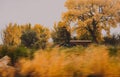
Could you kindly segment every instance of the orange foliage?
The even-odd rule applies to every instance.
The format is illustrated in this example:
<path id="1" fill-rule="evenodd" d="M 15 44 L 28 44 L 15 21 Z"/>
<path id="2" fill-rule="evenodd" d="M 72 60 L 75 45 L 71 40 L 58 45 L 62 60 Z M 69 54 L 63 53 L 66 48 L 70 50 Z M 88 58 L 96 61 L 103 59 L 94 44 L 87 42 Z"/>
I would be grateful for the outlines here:
<path id="1" fill-rule="evenodd" d="M 79 47 L 78 47 L 71 49 L 66 49 L 62 50 L 58 48 L 54 48 L 49 50 L 43 51 L 39 51 L 34 55 L 34 59 L 32 60 L 27 60 L 23 59 L 20 61 L 21 73 L 21 74 L 25 75 L 25 76 L 29 74 L 30 75 L 33 77 L 75 77 L 73 76 L 80 77 L 87 77 L 91 75 L 95 76 L 106 77 L 119 77 L 120 75 L 120 71 L 119 73 L 120 67 L 120 62 L 117 60 L 120 60 L 120 59 L 116 59 L 109 56 L 107 48 L 104 46 L 91 46 L 86 49 L 79 49 Z"/>
<path id="2" fill-rule="evenodd" d="M 65 6 L 68 10 L 67 12 L 63 13 L 62 17 L 64 21 L 74 23 L 78 24 L 77 25 L 77 29 L 75 30 L 79 30 L 77 32 L 77 34 L 79 37 L 85 33 L 87 32 L 94 38 L 96 38 L 92 40 L 94 41 L 94 40 L 98 41 L 102 40 L 102 36 L 101 31 L 104 29 L 107 33 L 108 36 L 110 36 L 110 28 L 113 27 L 115 28 L 120 21 L 119 19 L 120 19 L 119 11 L 120 9 L 120 0 L 68 0 L 65 2 Z M 79 29 L 80 28 L 82 29 Z"/>
<path id="3" fill-rule="evenodd" d="M 20 38 L 22 33 L 21 32 L 21 27 L 18 26 L 20 25 L 10 23 L 4 31 L 3 35 L 4 33 L 3 38 L 4 36 L 3 41 L 3 43 L 6 45 L 11 45 L 16 46 L 20 44 L 21 42 Z"/>
<path id="4" fill-rule="evenodd" d="M 33 29 L 37 34 L 37 36 L 40 40 L 40 37 L 44 39 L 46 40 L 50 37 L 50 33 L 49 29 L 39 24 L 35 24 L 33 28 Z M 45 35 L 42 37 L 40 36 Z M 43 38 L 43 37 L 44 37 L 45 38 Z"/>

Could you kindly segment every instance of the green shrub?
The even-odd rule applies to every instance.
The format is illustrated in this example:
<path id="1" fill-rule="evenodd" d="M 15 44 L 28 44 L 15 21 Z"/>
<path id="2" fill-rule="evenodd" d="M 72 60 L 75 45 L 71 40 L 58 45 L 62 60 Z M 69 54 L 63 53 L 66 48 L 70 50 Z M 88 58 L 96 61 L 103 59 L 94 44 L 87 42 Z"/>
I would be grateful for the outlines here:
<path id="1" fill-rule="evenodd" d="M 38 38 L 37 40 L 37 35 L 35 31 L 31 30 L 27 30 L 24 32 L 23 33 L 21 37 L 21 43 L 25 46 L 29 48 L 33 47 L 35 43 L 36 41 L 37 43 Z"/>
<path id="2" fill-rule="evenodd" d="M 115 46 L 108 48 L 109 52 L 109 55 L 112 56 L 117 56 L 118 48 Z"/>
<path id="3" fill-rule="evenodd" d="M 16 47 L 8 46 L 10 47 L 4 46 L 0 49 L 0 58 L 5 57 L 3 56 L 8 55 L 11 59 L 11 64 L 14 65 L 19 59 L 24 58 L 32 58 L 34 53 L 34 50 L 31 50 L 27 48 L 22 46 Z"/>

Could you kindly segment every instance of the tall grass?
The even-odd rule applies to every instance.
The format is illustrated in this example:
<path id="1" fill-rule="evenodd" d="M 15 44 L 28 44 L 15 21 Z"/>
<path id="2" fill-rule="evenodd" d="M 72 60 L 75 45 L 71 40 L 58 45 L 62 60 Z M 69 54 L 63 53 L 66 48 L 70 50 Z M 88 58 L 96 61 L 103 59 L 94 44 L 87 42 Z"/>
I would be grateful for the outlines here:
<path id="1" fill-rule="evenodd" d="M 35 54 L 33 59 L 32 60 L 24 59 L 20 59 L 18 67 L 21 75 L 25 77 L 29 76 L 32 77 L 120 77 L 120 60 L 119 49 L 116 56 L 111 56 L 109 55 L 109 51 L 107 47 L 103 46 L 95 46 L 93 45 L 87 48 L 80 47 L 76 47 L 68 49 L 68 48 L 65 49 L 61 48 L 57 48 L 42 50 L 37 51 Z"/>

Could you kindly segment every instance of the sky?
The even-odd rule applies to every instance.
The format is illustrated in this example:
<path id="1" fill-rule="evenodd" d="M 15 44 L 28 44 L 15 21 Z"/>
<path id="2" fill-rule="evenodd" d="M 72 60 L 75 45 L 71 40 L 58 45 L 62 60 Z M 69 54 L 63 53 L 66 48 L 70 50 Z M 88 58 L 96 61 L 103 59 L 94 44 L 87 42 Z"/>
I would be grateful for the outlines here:
<path id="1" fill-rule="evenodd" d="M 32 25 L 36 24 L 40 24 L 45 26 L 49 28 L 52 28 L 53 24 L 58 21 L 61 20 L 61 14 L 66 11 L 66 7 L 65 9 L 64 4 L 66 0 L 0 0 L 0 32 L 2 32 L 2 31 L 6 26 L 7 25 L 11 22 L 12 23 L 22 24 L 31 23 Z M 120 25 L 119 27 L 115 29 L 111 29 L 111 32 L 114 33 L 120 33 Z"/>
<path id="2" fill-rule="evenodd" d="M 49 27 L 49 28 L 53 26 L 53 24 L 55 21 L 59 21 L 61 17 L 61 13 L 65 11 L 66 9 L 64 8 L 64 4 L 65 0 L 0 0 L 0 29 L 6 28 L 4 27 L 10 23 L 10 22 L 13 23 L 23 24 L 30 23 L 33 25 L 35 24 L 39 24 Z"/>

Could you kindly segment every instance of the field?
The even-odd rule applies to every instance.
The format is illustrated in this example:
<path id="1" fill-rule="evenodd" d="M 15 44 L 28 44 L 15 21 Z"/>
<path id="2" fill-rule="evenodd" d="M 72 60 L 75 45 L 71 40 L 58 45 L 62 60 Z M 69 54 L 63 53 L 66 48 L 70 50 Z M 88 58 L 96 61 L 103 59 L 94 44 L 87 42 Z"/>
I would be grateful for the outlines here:
<path id="1" fill-rule="evenodd" d="M 114 48 L 114 47 L 107 46 L 101 45 L 92 45 L 86 48 L 86 47 L 79 46 L 71 48 L 60 47 L 48 48 L 44 50 L 39 50 L 34 53 L 34 57 L 31 59 L 27 58 L 23 58 L 19 59 L 13 67 L 9 69 L 9 68 L 6 70 L 0 70 L 2 72 L 0 72 L 2 77 L 9 77 L 7 76 L 16 77 L 120 77 L 120 51 L 119 47 Z M 11 72 L 6 72 L 9 71 Z M 13 75 L 10 75 L 11 74 Z"/>

